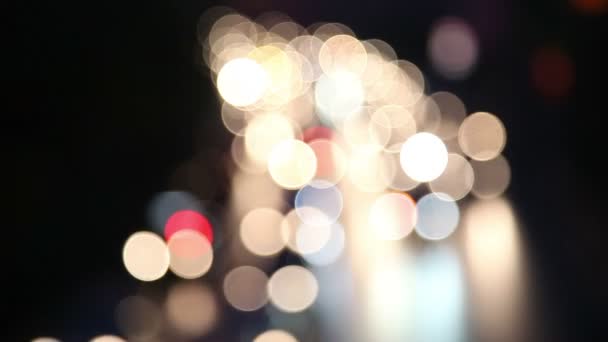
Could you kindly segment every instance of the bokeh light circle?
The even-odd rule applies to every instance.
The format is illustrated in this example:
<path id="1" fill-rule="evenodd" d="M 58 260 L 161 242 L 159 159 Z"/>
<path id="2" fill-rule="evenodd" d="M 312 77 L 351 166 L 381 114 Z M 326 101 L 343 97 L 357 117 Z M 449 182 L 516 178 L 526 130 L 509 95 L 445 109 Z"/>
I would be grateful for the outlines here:
<path id="1" fill-rule="evenodd" d="M 365 99 L 365 93 L 359 77 L 351 72 L 340 70 L 335 71 L 330 74 L 323 74 L 319 79 L 315 85 L 315 102 L 318 110 L 317 112 L 322 122 L 326 124 L 339 126 L 344 120 L 361 109 Z"/>
<path id="2" fill-rule="evenodd" d="M 273 330 L 268 330 L 257 336 L 255 338 L 252 342 L 299 342 L 293 335 L 283 330 L 279 330 L 275 329 Z"/>
<path id="3" fill-rule="evenodd" d="M 158 335 L 162 327 L 163 317 L 159 306 L 151 300 L 142 296 L 137 295 L 127 297 L 121 300 L 116 309 L 116 318 L 117 324 L 123 334 L 132 339 L 140 340 L 146 340 L 151 339 Z"/>
<path id="4" fill-rule="evenodd" d="M 477 112 L 467 117 L 461 125 L 458 134 L 458 142 L 463 152 L 468 156 L 473 159 L 482 161 L 496 158 L 502 151 L 506 143 L 506 131 L 501 121 L 494 115 L 484 112 Z"/>
<path id="5" fill-rule="evenodd" d="M 254 311 L 260 309 L 267 303 L 268 299 L 267 286 L 268 278 L 262 270 L 252 266 L 241 266 L 231 270 L 224 279 L 223 286 L 223 292 L 226 299 L 231 306 L 236 309 L 242 311 Z"/>
<path id="6" fill-rule="evenodd" d="M 403 144 L 400 154 L 400 163 L 402 168 L 407 175 L 413 179 L 420 182 L 428 182 L 440 176 L 446 168 L 448 160 L 448 154 L 444 143 L 436 136 L 430 133 L 422 132 L 412 136 Z"/>
<path id="7" fill-rule="evenodd" d="M 289 312 L 299 312 L 304 310 L 311 306 L 317 297 L 319 288 L 318 283 L 314 275 L 307 269 L 301 266 L 292 265 L 279 268 L 270 278 L 268 284 L 268 290 L 271 303 L 282 311 Z"/>
<path id="8" fill-rule="evenodd" d="M 353 184 L 361 191 L 374 193 L 383 191 L 389 186 L 396 172 L 396 167 L 389 155 L 376 145 L 366 144 L 357 146 L 351 150 L 349 168 L 349 181 Z"/>
<path id="9" fill-rule="evenodd" d="M 460 218 L 460 211 L 455 201 L 446 194 L 441 194 L 431 193 L 422 197 L 417 204 L 417 214 L 416 233 L 423 238 L 430 240 L 438 240 L 446 238 L 454 232 L 458 225 Z"/>
<path id="10" fill-rule="evenodd" d="M 187 279 L 193 279 L 203 276 L 211 268 L 213 261 L 213 250 L 211 245 L 205 236 L 196 230 L 189 229 L 185 229 L 174 233 L 168 242 L 168 246 L 171 258 L 170 263 L 170 268 L 173 273 L 182 278 Z"/>
<path id="11" fill-rule="evenodd" d="M 211 224 L 205 216 L 196 211 L 190 210 L 180 210 L 170 216 L 165 225 L 164 233 L 166 241 L 169 241 L 173 234 L 183 229 L 191 229 L 199 232 L 205 236 L 210 243 L 213 243 L 213 232 Z"/>
<path id="12" fill-rule="evenodd" d="M 475 196 L 479 198 L 486 199 L 497 197 L 503 193 L 507 188 L 511 179 L 511 171 L 508 161 L 500 154 L 499 156 L 491 160 L 485 161 L 478 161 L 472 160 L 470 162 L 475 174 L 475 180 L 472 191 Z"/>
<path id="13" fill-rule="evenodd" d="M 325 244 L 317 251 L 312 253 L 304 254 L 302 256 L 308 263 L 317 266 L 324 266 L 332 264 L 342 255 L 345 245 L 345 235 L 343 226 L 340 223 L 336 222 L 331 227 L 329 238 Z"/>
<path id="14" fill-rule="evenodd" d="M 474 31 L 467 22 L 461 18 L 442 18 L 435 24 L 430 36 L 428 46 L 428 52 L 433 65 L 437 72 L 446 78 L 451 79 L 462 79 L 468 76 L 471 72 L 476 63 L 479 52 L 478 41 Z"/>
<path id="15" fill-rule="evenodd" d="M 192 210 L 200 213 L 204 213 L 204 209 L 199 199 L 190 192 L 182 191 L 167 191 L 156 194 L 150 202 L 147 209 L 147 218 L 148 224 L 152 226 L 157 233 L 164 233 L 165 226 L 167 221 L 171 215 L 178 211 L 185 210 Z"/>
<path id="16" fill-rule="evenodd" d="M 295 200 L 295 207 L 298 215 L 302 221 L 310 225 L 329 225 L 337 221 L 341 214 L 343 207 L 343 198 L 341 192 L 337 187 L 333 186 L 327 182 L 320 180 L 315 180 L 299 190 L 296 195 Z"/>
<path id="17" fill-rule="evenodd" d="M 287 117 L 274 113 L 264 114 L 255 116 L 249 123 L 245 130 L 245 150 L 249 158 L 254 162 L 260 165 L 267 166 L 268 159 L 273 148 L 279 143 L 285 140 L 295 139 L 296 135 L 294 124 Z"/>
<path id="18" fill-rule="evenodd" d="M 252 210 L 243 217 L 240 224 L 240 237 L 246 249 L 252 253 L 259 256 L 270 256 L 278 253 L 284 248 L 285 244 L 282 237 L 281 228 L 281 223 L 283 220 L 283 215 L 275 209 L 267 208 L 257 208 Z"/>
<path id="19" fill-rule="evenodd" d="M 406 194 L 398 193 L 387 193 L 376 198 L 370 208 L 368 218 L 368 223 L 375 237 L 381 240 L 399 240 L 410 234 L 414 227 L 417 221 L 416 212 L 416 206 L 412 198 Z"/>
<path id="20" fill-rule="evenodd" d="M 217 89 L 224 100 L 234 106 L 241 107 L 251 105 L 260 100 L 266 91 L 269 85 L 269 77 L 265 69 L 254 60 L 247 58 L 237 58 L 226 63 L 219 72 L 217 78 Z"/>
<path id="21" fill-rule="evenodd" d="M 123 262 L 128 272 L 135 278 L 142 281 L 153 281 L 161 278 L 167 271 L 169 266 L 170 260 L 169 252 L 164 240 L 157 235 L 153 233 L 145 231 L 141 231 L 133 234 L 127 239 L 123 248 Z"/>
<path id="22" fill-rule="evenodd" d="M 317 159 L 315 153 L 309 145 L 299 140 L 290 139 L 280 142 L 274 146 L 270 153 L 268 164 L 269 172 L 272 178 L 277 184 L 286 189 L 296 189 L 300 188 L 309 182 L 314 176 L 317 169 Z"/>
<path id="23" fill-rule="evenodd" d="M 305 255 L 315 253 L 321 250 L 328 242 L 331 236 L 331 225 L 311 225 L 303 223 L 298 226 L 296 233 L 296 242 L 297 250 L 300 254 Z"/>
<path id="24" fill-rule="evenodd" d="M 471 190 L 473 186 L 475 177 L 473 169 L 469 162 L 459 154 L 453 153 L 448 154 L 448 162 L 445 171 L 440 176 L 429 183 L 430 189 L 441 197 L 443 193 L 448 195 L 447 199 L 459 200 L 465 197 Z"/>
<path id="25" fill-rule="evenodd" d="M 165 305 L 165 310 L 167 319 L 171 326 L 175 330 L 181 335 L 191 337 L 196 337 L 205 335 L 213 328 L 218 319 L 219 313 L 218 305 L 213 291 L 205 285 L 194 282 L 184 282 L 173 285 L 169 290 Z"/>

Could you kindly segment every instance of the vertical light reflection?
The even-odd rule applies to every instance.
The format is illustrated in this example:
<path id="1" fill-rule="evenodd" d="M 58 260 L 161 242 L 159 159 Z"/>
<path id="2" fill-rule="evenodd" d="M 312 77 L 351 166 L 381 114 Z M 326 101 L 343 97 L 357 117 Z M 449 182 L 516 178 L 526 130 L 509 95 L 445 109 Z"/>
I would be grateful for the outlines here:
<path id="1" fill-rule="evenodd" d="M 357 336 L 351 341 L 403 341 L 409 330 L 408 324 L 411 320 L 411 310 L 413 283 L 411 277 L 411 265 L 403 241 L 384 241 L 376 238 L 373 231 L 368 223 L 368 216 L 377 194 L 362 191 L 355 185 L 349 182 L 343 182 L 340 187 L 345 197 L 351 199 L 345 205 L 342 217 L 346 231 L 347 242 L 346 247 L 348 257 L 351 263 L 352 276 L 354 283 L 354 298 L 352 302 L 353 307 L 361 308 L 350 313 L 357 323 L 353 332 Z"/>
<path id="2" fill-rule="evenodd" d="M 415 272 L 415 295 L 413 340 L 419 342 L 431 342 L 435 341 L 452 342 L 466 341 L 465 294 L 463 271 L 457 253 L 447 245 L 427 245 L 421 254 L 417 255 L 414 268 Z"/>
<path id="3" fill-rule="evenodd" d="M 320 318 L 319 322 L 322 324 L 321 333 L 321 340 L 326 341 L 357 341 L 358 334 L 355 313 L 356 308 L 353 277 L 349 263 L 345 258 L 341 258 L 336 262 L 327 266 L 313 266 L 312 270 L 316 277 L 319 283 L 319 291 L 318 298 L 313 308 L 318 314 Z"/>
<path id="4" fill-rule="evenodd" d="M 522 264 L 522 250 L 519 239 L 516 220 L 510 203 L 502 197 L 491 200 L 477 201 L 472 203 L 467 209 L 463 218 L 463 222 L 471 293 L 472 311 L 475 333 L 481 340 L 504 341 L 516 341 L 523 339 L 525 320 L 524 315 L 525 311 L 524 302 L 525 279 Z"/>
<path id="5" fill-rule="evenodd" d="M 413 309 L 414 301 L 414 276 L 412 272 L 411 257 L 401 244 L 394 243 L 387 243 L 384 247 L 377 249 L 370 275 L 368 293 L 368 322 L 371 324 L 368 339 L 375 341 L 401 341 L 410 340 L 414 315 Z"/>

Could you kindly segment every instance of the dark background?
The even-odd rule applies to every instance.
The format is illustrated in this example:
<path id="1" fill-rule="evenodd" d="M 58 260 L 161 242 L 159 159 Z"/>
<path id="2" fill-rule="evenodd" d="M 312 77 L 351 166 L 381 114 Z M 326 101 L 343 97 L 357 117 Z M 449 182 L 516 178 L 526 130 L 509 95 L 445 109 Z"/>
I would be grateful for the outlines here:
<path id="1" fill-rule="evenodd" d="M 226 198 L 227 168 L 224 154 L 231 141 L 219 118 L 215 90 L 197 57 L 196 24 L 201 13 L 214 4 L 204 1 L 168 0 L 164 1 L 24 2 L 9 5 L 4 12 L 9 24 L 3 46 L 6 102 L 2 120 L 9 176 L 5 176 L 10 219 L 6 223 L 3 237 L 7 275 L 2 278 L 8 320 L 0 335 L 6 334 L 6 341 L 23 341 L 38 335 L 65 337 L 65 341 L 82 341 L 96 334 L 117 332 L 112 313 L 118 300 L 136 290 L 137 284 L 123 269 L 120 252 L 127 235 L 145 226 L 145 207 L 155 193 L 171 188 L 184 188 L 190 185 L 171 182 L 175 169 L 196 155 L 209 181 L 201 185 L 206 197 L 220 207 Z M 361 39 L 381 38 L 393 46 L 399 57 L 415 62 L 427 76 L 431 91 L 449 90 L 462 98 L 469 112 L 481 110 L 497 113 L 506 125 L 509 139 L 505 153 L 511 163 L 513 179 L 508 193 L 521 217 L 533 267 L 533 300 L 541 303 L 536 317 L 543 327 L 543 341 L 591 341 L 606 335 L 608 279 L 606 270 L 608 174 L 606 168 L 608 127 L 603 119 L 608 112 L 606 11 L 603 15 L 578 13 L 568 1 L 451 0 L 403 1 L 239 1 L 221 2 L 254 17 L 266 10 L 280 10 L 305 26 L 317 21 L 337 21 L 350 26 Z M 473 74 L 465 81 L 447 81 L 434 72 L 426 55 L 426 41 L 433 21 L 446 15 L 460 16 L 470 22 L 480 36 L 480 60 Z M 562 97 L 545 97 L 530 81 L 534 52 L 543 47 L 556 48 L 570 58 L 574 67 L 574 84 Z"/>

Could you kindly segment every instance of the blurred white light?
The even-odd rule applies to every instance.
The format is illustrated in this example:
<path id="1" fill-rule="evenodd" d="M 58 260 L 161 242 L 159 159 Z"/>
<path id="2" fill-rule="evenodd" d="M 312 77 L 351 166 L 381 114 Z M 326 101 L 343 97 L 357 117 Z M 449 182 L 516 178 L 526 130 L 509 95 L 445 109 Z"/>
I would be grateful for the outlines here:
<path id="1" fill-rule="evenodd" d="M 296 130 L 293 123 L 287 118 L 279 114 L 274 113 L 257 115 L 250 121 L 245 130 L 245 150 L 248 156 L 251 160 L 259 165 L 267 166 L 268 160 L 273 149 L 277 144 L 285 140 L 295 139 L 296 135 Z"/>
<path id="2" fill-rule="evenodd" d="M 269 78 L 264 68 L 253 60 L 248 58 L 238 58 L 230 61 L 224 65 L 218 74 L 217 81 L 217 87 L 220 94 L 224 100 L 234 106 L 244 107 L 253 104 L 262 98 L 269 85 Z"/>
<path id="3" fill-rule="evenodd" d="M 316 225 L 300 224 L 296 232 L 296 243 L 298 252 L 303 255 L 311 254 L 320 251 L 327 244 L 331 236 L 331 225 Z"/>
<path id="4" fill-rule="evenodd" d="M 325 74 L 320 77 L 315 86 L 315 100 L 318 111 L 318 115 L 322 122 L 331 125 L 338 125 L 349 116 L 359 111 L 364 102 L 364 92 L 360 78 L 356 75 L 347 71 L 340 70 L 329 74 Z"/>
<path id="5" fill-rule="evenodd" d="M 314 151 L 305 143 L 299 140 L 291 139 L 280 142 L 274 146 L 270 153 L 268 164 L 268 168 L 271 176 L 277 184 L 286 189 L 296 189 L 300 188 L 309 182 L 314 176 L 317 169 L 317 160 Z"/>
<path id="6" fill-rule="evenodd" d="M 448 159 L 448 155 L 447 150 L 443 142 L 436 136 L 430 133 L 422 132 L 412 136 L 402 145 L 400 156 L 400 162 L 401 166 L 407 175 L 413 179 L 420 182 L 428 182 L 440 176 L 444 171 L 447 165 Z"/>
<path id="7" fill-rule="evenodd" d="M 416 210 L 414 202 L 408 195 L 397 193 L 389 193 L 379 196 L 373 203 L 370 209 L 368 219 L 368 223 L 374 234 L 378 239 L 387 240 L 398 240 L 403 238 L 411 232 L 417 220 L 416 215 Z"/>
<path id="8" fill-rule="evenodd" d="M 240 238 L 246 248 L 255 255 L 264 256 L 270 256 L 276 254 L 282 250 L 285 245 L 281 233 L 281 223 L 283 220 L 283 215 L 275 209 L 267 208 L 256 208 L 251 211 L 241 220 L 240 227 Z"/>
<path id="9" fill-rule="evenodd" d="M 153 281 L 161 278 L 167 272 L 170 261 L 169 252 L 164 240 L 157 235 L 153 233 L 145 231 L 141 231 L 135 233 L 129 237 L 123 248 L 123 262 L 127 270 L 134 278 L 144 281 Z"/>

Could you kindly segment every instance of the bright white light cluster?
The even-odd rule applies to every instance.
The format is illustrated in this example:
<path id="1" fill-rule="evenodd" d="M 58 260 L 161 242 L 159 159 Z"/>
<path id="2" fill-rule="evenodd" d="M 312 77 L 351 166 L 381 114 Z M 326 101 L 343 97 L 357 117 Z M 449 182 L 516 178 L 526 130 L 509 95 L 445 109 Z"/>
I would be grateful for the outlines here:
<path id="1" fill-rule="evenodd" d="M 140 281 L 157 281 L 169 271 L 183 279 L 204 277 L 221 258 L 222 290 L 227 303 L 238 311 L 255 311 L 267 306 L 287 314 L 302 312 L 314 305 L 322 285 L 315 270 L 337 264 L 346 258 L 346 247 L 352 247 L 351 256 L 359 252 L 349 242 L 354 226 L 362 223 L 370 237 L 380 241 L 405 239 L 412 231 L 425 240 L 444 240 L 459 227 L 461 202 L 470 193 L 483 200 L 499 197 L 510 184 L 510 168 L 502 152 L 506 144 L 506 129 L 498 117 L 485 111 L 467 115 L 465 106 L 456 95 L 442 91 L 426 94 L 425 76 L 414 63 L 399 58 L 389 44 L 378 39 L 360 39 L 347 27 L 338 23 L 324 23 L 303 27 L 284 16 L 262 16 L 256 21 L 224 8 L 214 8 L 202 17 L 199 28 L 202 56 L 221 100 L 221 121 L 234 138 L 229 153 L 235 166 L 231 184 L 227 219 L 219 233 L 227 238 L 217 245 L 210 219 L 220 215 L 206 210 L 194 196 L 183 192 L 163 192 L 150 206 L 151 225 L 164 233 L 164 239 L 152 232 L 138 231 L 125 241 L 122 260 L 129 274 Z M 147 315 L 164 316 L 172 329 L 187 340 L 209 333 L 218 319 L 220 307 L 213 291 L 201 282 L 180 282 L 169 290 L 162 315 L 157 305 L 138 298 L 122 305 L 123 312 L 145 311 Z M 436 26 L 430 37 L 429 55 L 438 72 L 448 78 L 461 79 L 472 72 L 478 55 L 475 34 L 461 20 Z M 307 267 L 289 264 L 271 273 L 271 260 L 286 250 L 301 257 Z M 253 341 L 297 342 L 297 338 L 284 330 L 270 330 L 257 335 Z M 126 320 L 131 335 L 141 337 L 141 326 Z M 147 330 L 161 331 L 160 326 L 147 325 Z"/>
<path id="2" fill-rule="evenodd" d="M 283 190 L 297 190 L 293 207 L 297 215 L 290 217 L 291 229 L 281 229 L 285 246 L 298 253 L 330 241 L 343 241 L 338 237 L 330 238 L 331 225 L 339 223 L 345 202 L 359 200 L 355 197 L 343 198 L 343 186 L 352 186 L 358 191 L 375 195 L 376 200 L 368 206 L 368 223 L 379 239 L 402 239 L 414 230 L 423 238 L 433 240 L 447 238 L 459 225 L 460 211 L 457 202 L 471 193 L 480 198 L 496 198 L 506 189 L 510 178 L 509 167 L 501 153 L 506 143 L 506 131 L 501 121 L 493 114 L 480 112 L 467 116 L 465 105 L 456 95 L 446 92 L 425 93 L 425 77 L 416 64 L 399 58 L 389 44 L 377 39 L 360 39 L 347 27 L 338 23 L 314 24 L 306 28 L 285 17 L 255 21 L 236 13 L 223 13 L 207 20 L 207 34 L 203 39 L 203 55 L 222 100 L 222 119 L 227 129 L 235 135 L 231 153 L 240 179 L 270 178 L 275 185 L 267 185 L 265 190 L 280 198 Z M 461 76 L 470 71 L 476 52 L 463 51 L 461 60 L 453 61 L 445 54 L 455 41 L 474 42 L 473 33 L 459 20 L 461 31 L 433 30 L 429 42 L 431 56 L 440 73 Z M 433 196 L 427 196 L 419 203 L 404 191 L 416 191 L 416 196 L 422 198 L 420 183 L 426 183 Z M 278 200 L 263 206 L 249 206 L 240 217 L 262 207 L 282 211 L 282 202 Z M 260 246 L 252 245 L 249 238 L 244 246 L 254 254 L 259 254 Z M 257 239 L 271 241 L 277 240 L 266 235 Z M 276 244 L 273 255 L 282 250 Z M 435 214 L 446 219 L 432 219 Z M 245 195 L 252 202 L 258 200 Z"/>

